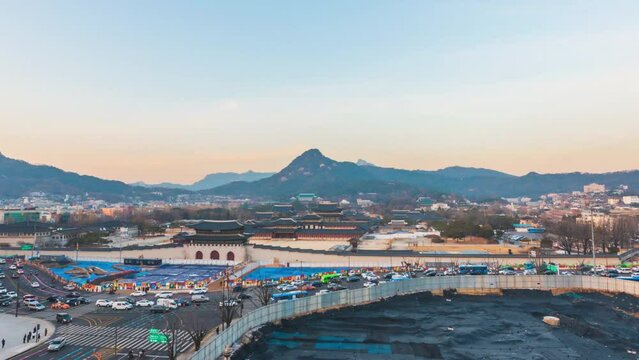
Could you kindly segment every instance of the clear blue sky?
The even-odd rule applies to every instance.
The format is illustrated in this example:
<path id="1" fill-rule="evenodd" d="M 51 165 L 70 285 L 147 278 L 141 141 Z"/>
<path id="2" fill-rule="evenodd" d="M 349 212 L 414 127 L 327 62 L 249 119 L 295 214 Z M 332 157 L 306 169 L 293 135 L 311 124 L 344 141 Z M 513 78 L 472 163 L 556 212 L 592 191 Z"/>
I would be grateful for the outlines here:
<path id="1" fill-rule="evenodd" d="M 103 177 L 125 180 L 193 182 L 210 171 L 277 170 L 306 148 L 316 147 L 337 160 L 364 159 L 385 166 L 430 169 L 452 165 L 483 166 L 518 174 L 527 172 L 600 171 L 639 168 L 639 100 L 639 1 L 234 1 L 220 2 L 188 1 L 0 1 L 0 151 L 9 156 Z"/>

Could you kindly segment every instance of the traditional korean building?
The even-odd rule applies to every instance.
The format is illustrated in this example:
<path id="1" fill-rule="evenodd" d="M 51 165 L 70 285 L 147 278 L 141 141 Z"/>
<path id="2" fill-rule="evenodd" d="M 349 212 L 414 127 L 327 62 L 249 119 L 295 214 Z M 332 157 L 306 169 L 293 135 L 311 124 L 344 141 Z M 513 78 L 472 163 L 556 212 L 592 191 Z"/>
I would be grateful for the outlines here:
<path id="1" fill-rule="evenodd" d="M 313 207 L 313 212 L 320 217 L 324 221 L 335 222 L 341 219 L 342 210 L 337 203 L 333 202 L 322 202 Z"/>
<path id="2" fill-rule="evenodd" d="M 245 233 L 245 226 L 234 219 L 229 221 L 203 221 L 189 226 L 196 231 L 195 235 L 189 235 L 184 237 L 184 245 L 188 258 L 192 259 L 205 260 L 203 259 L 241 262 L 245 260 L 246 256 L 246 251 L 245 247 L 248 237 Z"/>

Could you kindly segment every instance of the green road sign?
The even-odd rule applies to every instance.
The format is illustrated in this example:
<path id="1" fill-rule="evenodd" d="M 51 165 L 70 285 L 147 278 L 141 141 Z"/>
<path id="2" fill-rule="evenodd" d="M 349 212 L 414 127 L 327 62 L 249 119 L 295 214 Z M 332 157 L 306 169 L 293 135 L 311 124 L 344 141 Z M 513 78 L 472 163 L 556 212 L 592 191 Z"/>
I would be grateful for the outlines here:
<path id="1" fill-rule="evenodd" d="M 168 340 L 167 336 L 161 333 L 160 333 L 158 329 L 152 329 L 149 329 L 148 341 L 152 343 L 160 343 L 165 344 L 169 341 Z"/>
<path id="2" fill-rule="evenodd" d="M 33 249 L 33 245 L 31 244 L 23 244 L 25 245 L 21 245 L 21 250 L 31 250 Z"/>

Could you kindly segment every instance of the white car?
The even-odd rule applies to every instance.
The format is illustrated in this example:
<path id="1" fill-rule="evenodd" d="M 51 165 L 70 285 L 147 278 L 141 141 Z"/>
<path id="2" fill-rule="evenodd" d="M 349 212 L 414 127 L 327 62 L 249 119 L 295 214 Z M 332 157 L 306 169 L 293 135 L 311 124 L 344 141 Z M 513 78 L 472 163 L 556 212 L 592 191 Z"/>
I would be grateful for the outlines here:
<path id="1" fill-rule="evenodd" d="M 17 294 L 15 291 L 11 291 L 6 294 L 6 295 L 12 298 L 17 298 L 18 295 Z"/>
<path id="2" fill-rule="evenodd" d="M 154 305 L 155 304 L 153 301 L 145 299 L 144 299 L 136 302 L 135 305 L 137 307 L 150 307 Z"/>
<path id="3" fill-rule="evenodd" d="M 302 280 L 295 280 L 290 283 L 294 286 L 298 286 L 298 287 L 303 285 L 307 283 L 306 282 Z"/>
<path id="4" fill-rule="evenodd" d="M 17 268 L 18 267 L 14 264 L 10 265 L 9 269 L 12 270 L 16 270 Z"/>
<path id="5" fill-rule="evenodd" d="M 198 294 L 194 295 L 192 295 L 191 300 L 194 303 L 200 303 L 207 302 L 211 299 L 209 297 L 204 295 Z"/>
<path id="6" fill-rule="evenodd" d="M 24 274 L 24 270 L 22 269 L 18 269 L 17 272 L 19 274 Z"/>
<path id="7" fill-rule="evenodd" d="M 236 300 L 232 299 L 230 299 L 223 301 L 219 302 L 219 306 L 222 307 L 238 306 L 238 302 Z"/>
<path id="8" fill-rule="evenodd" d="M 0 273 L 0 279 L 6 278 L 6 275 L 4 273 Z"/>
<path id="9" fill-rule="evenodd" d="M 31 285 L 32 288 L 39 288 L 40 286 L 41 285 L 37 282 L 32 282 Z"/>
<path id="10" fill-rule="evenodd" d="M 117 301 L 112 304 L 112 309 L 117 310 L 130 310 L 134 307 L 130 303 L 122 301 Z"/>
<path id="11" fill-rule="evenodd" d="M 101 299 L 97 300 L 95 304 L 96 304 L 97 307 L 112 307 L 113 303 L 111 300 L 110 300 Z"/>
<path id="12" fill-rule="evenodd" d="M 317 295 L 321 295 L 330 293 L 330 291 L 326 289 L 323 289 L 319 291 L 315 294 Z"/>
<path id="13" fill-rule="evenodd" d="M 370 282 L 366 282 L 362 285 L 367 288 L 377 286 L 377 283 L 373 282 L 372 282 L 368 281 Z"/>
<path id="14" fill-rule="evenodd" d="M 163 291 L 155 294 L 155 298 L 170 298 L 174 296 L 173 292 L 167 291 Z"/>
<path id="15" fill-rule="evenodd" d="M 76 287 L 75 286 L 71 284 L 67 284 L 62 288 L 68 291 L 72 291 L 76 289 Z"/>
<path id="16" fill-rule="evenodd" d="M 191 289 L 189 292 L 190 295 L 200 295 L 205 294 L 207 293 L 207 289 L 201 288 L 194 288 L 196 289 Z"/>
<path id="17" fill-rule="evenodd" d="M 62 349 L 66 344 L 66 341 L 64 337 L 59 337 L 52 340 L 47 348 L 48 351 L 58 351 Z"/>
<path id="18" fill-rule="evenodd" d="M 290 284 L 282 284 L 278 286 L 277 289 L 283 292 L 292 291 L 297 290 L 298 288 L 297 286 Z"/>
<path id="19" fill-rule="evenodd" d="M 146 292 L 142 291 L 136 291 L 130 294 L 130 295 L 134 297 L 142 297 L 146 295 Z"/>

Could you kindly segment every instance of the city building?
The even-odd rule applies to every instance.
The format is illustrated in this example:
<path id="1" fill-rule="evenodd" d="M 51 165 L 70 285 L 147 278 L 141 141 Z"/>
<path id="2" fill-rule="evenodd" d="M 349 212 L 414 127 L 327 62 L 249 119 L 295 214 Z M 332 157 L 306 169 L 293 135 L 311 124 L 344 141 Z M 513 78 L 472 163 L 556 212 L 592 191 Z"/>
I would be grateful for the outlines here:
<path id="1" fill-rule="evenodd" d="M 606 188 L 604 184 L 590 183 L 592 184 L 584 185 L 583 188 L 583 192 L 586 193 L 604 193 L 606 192 Z"/>

